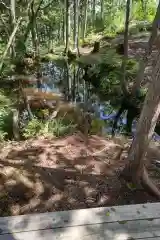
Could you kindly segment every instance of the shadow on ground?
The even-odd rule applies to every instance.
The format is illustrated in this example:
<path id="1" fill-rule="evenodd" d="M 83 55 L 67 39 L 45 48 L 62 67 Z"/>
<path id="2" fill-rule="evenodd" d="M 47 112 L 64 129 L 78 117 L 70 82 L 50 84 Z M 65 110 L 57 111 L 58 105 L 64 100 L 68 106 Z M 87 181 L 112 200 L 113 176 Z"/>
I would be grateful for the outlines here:
<path id="1" fill-rule="evenodd" d="M 101 206 L 107 206 L 140 203 L 148 201 L 155 201 L 157 200 L 143 191 L 137 190 L 134 191 L 123 186 L 119 178 L 119 174 L 125 165 L 125 154 L 122 154 L 122 144 L 116 144 L 113 140 L 95 136 L 90 137 L 87 144 L 82 136 L 76 135 L 62 139 L 45 139 L 41 138 L 20 143 L 14 143 L 6 145 L 1 151 L 0 158 L 0 202 L 1 206 L 0 211 L 0 216 L 28 214 L 29 213 L 40 213 L 48 211 L 55 211 L 75 209 L 86 208 Z"/>

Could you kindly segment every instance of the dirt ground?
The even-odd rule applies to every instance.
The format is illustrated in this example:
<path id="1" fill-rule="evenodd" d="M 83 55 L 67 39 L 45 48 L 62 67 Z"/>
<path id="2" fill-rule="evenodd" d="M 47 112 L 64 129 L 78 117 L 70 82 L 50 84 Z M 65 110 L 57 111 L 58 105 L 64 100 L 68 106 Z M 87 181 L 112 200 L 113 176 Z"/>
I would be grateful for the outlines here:
<path id="1" fill-rule="evenodd" d="M 127 144 L 125 139 L 107 139 L 97 136 L 93 136 L 89 137 L 87 145 L 83 136 L 79 134 L 61 139 L 52 138 L 52 139 L 39 138 L 18 143 L 14 142 L 8 143 L 5 146 L 1 147 L 0 154 L 0 216 L 14 215 L 40 212 L 64 210 L 116 205 L 131 204 L 157 201 L 154 197 L 149 195 L 143 190 L 135 190 L 123 185 L 119 178 L 119 174 L 124 167 L 126 162 L 126 153 L 127 149 L 122 152 L 123 146 Z M 160 149 L 158 145 L 153 144 L 148 154 L 149 159 L 160 159 Z M 150 173 L 156 180 L 157 184 L 160 184 L 160 172 L 155 171 L 150 163 Z"/>

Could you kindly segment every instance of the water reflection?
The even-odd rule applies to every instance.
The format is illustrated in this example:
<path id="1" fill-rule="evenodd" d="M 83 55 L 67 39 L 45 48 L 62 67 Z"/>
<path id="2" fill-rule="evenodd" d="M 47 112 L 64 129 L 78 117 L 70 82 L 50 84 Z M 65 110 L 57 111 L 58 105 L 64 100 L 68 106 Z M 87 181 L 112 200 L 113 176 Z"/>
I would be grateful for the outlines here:
<path id="1" fill-rule="evenodd" d="M 81 102 L 86 104 L 88 110 L 90 108 L 94 112 L 95 116 L 105 122 L 106 128 L 105 126 L 103 131 L 110 134 L 112 130 L 112 126 L 117 110 L 113 108 L 109 102 L 101 102 L 97 94 L 93 93 L 93 89 L 90 83 L 84 81 L 83 76 L 83 69 L 79 65 L 75 64 L 70 64 L 66 61 L 62 61 L 43 63 L 41 66 L 41 70 L 43 81 L 41 85 L 41 90 L 45 92 L 63 93 L 66 101 L 77 102 Z M 126 118 L 126 114 L 121 116 L 118 125 L 117 132 L 123 133 L 127 121 Z M 136 121 L 133 121 L 132 130 L 132 134 L 135 135 L 136 129 Z M 154 133 L 154 140 L 160 140 L 160 136 Z"/>

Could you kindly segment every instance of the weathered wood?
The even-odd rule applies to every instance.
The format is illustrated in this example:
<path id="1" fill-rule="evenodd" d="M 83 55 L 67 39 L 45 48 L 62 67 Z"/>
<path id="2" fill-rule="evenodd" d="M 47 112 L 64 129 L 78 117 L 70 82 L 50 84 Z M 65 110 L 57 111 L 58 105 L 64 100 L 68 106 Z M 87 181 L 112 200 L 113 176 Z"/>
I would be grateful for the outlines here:
<path id="1" fill-rule="evenodd" d="M 89 225 L 109 223 L 120 221 L 146 220 L 155 218 L 160 219 L 160 203 L 150 203 L 146 204 L 128 205 L 122 206 L 101 208 L 83 209 L 79 210 L 65 211 L 55 212 L 40 214 L 33 214 L 17 216 L 0 218 L 0 234 L 9 233 L 16 233 L 26 231 L 24 232 L 31 231 L 36 231 L 42 229 L 46 229 L 50 228 L 54 229 L 59 228 L 80 226 Z"/>
<path id="2" fill-rule="evenodd" d="M 135 239 L 133 240 L 140 239 L 146 239 L 160 240 L 160 228 L 159 230 L 160 223 L 160 219 L 155 219 L 153 220 L 142 220 L 123 222 L 118 222 L 101 224 L 70 227 L 53 229 L 38 230 L 38 231 L 23 232 L 8 234 L 0 235 L 0 240 L 48 240 L 52 239 L 61 240 L 67 240 L 71 239 L 78 240 L 124 240 Z"/>

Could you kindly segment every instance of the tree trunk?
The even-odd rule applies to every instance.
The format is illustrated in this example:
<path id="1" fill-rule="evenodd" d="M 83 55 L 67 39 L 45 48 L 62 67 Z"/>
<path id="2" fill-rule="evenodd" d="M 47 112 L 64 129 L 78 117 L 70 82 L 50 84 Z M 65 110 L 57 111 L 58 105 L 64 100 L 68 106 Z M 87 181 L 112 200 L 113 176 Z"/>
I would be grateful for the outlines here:
<path id="1" fill-rule="evenodd" d="M 158 21 L 160 17 L 160 0 L 157 9 L 157 11 L 152 25 L 152 29 L 150 37 L 146 48 L 144 57 L 139 61 L 139 68 L 135 82 L 132 89 L 132 95 L 134 96 L 138 88 L 139 90 L 141 83 L 142 82 L 144 78 L 144 74 L 145 68 L 148 62 L 148 59 L 150 55 L 152 52 L 152 48 L 155 40 L 157 36 L 157 27 Z"/>
<path id="2" fill-rule="evenodd" d="M 4 61 L 5 58 L 11 45 L 16 33 L 21 22 L 22 18 L 19 18 L 17 21 L 16 25 L 10 37 L 7 45 L 1 59 L 0 66 L 0 73 L 1 73 Z"/>
<path id="3" fill-rule="evenodd" d="M 101 20 L 104 21 L 104 0 L 101 0 Z"/>
<path id="4" fill-rule="evenodd" d="M 32 43 L 34 51 L 34 56 L 38 56 L 39 52 L 39 46 L 37 32 L 37 27 L 35 13 L 34 9 L 34 5 L 32 2 L 31 7 L 30 17 L 31 27 Z"/>
<path id="5" fill-rule="evenodd" d="M 63 20 L 62 25 L 62 31 L 61 36 L 62 34 L 63 43 L 65 43 L 65 13 L 64 8 L 62 13 L 63 15 L 63 17 L 62 22 Z"/>
<path id="6" fill-rule="evenodd" d="M 21 47 L 23 44 L 23 51 L 26 51 L 25 46 L 28 36 L 31 30 L 34 23 L 34 18 L 36 19 L 42 3 L 43 3 L 43 0 L 40 0 L 39 4 L 38 4 L 37 8 L 34 12 L 34 14 L 32 14 L 32 17 L 29 17 L 29 21 L 27 25 L 26 30 L 23 36 L 21 36 L 17 45 L 17 48 L 19 48 L 19 44 Z M 30 10 L 30 6 L 32 9 L 32 5 L 34 2 L 34 0 L 29 4 L 28 3 L 28 7 L 27 8 L 29 12 Z"/>
<path id="7" fill-rule="evenodd" d="M 74 46 L 74 50 L 78 56 L 79 53 L 78 47 L 78 43 L 79 27 L 79 0 L 74 0 L 74 31 L 73 36 Z"/>
<path id="8" fill-rule="evenodd" d="M 66 37 L 65 42 L 65 48 L 64 53 L 67 54 L 69 49 L 70 37 L 70 5 L 69 0 L 66 0 L 65 3 L 66 10 L 65 19 L 65 29 L 66 31 L 65 32 L 66 34 L 65 39 Z"/>
<path id="9" fill-rule="evenodd" d="M 85 0 L 84 7 L 84 20 L 82 32 L 82 40 L 84 44 L 85 35 L 86 37 L 87 23 L 87 14 L 88 4 L 88 0 Z"/>
<path id="10" fill-rule="evenodd" d="M 11 14 L 11 33 L 12 33 L 16 25 L 16 19 L 15 4 L 15 0 L 10 0 L 10 4 Z M 13 59 L 15 56 L 15 36 L 12 41 L 11 48 L 11 55 Z"/>
<path id="11" fill-rule="evenodd" d="M 92 20 L 93 28 L 95 26 L 96 14 L 96 0 L 93 0 L 93 4 L 92 13 Z"/>
<path id="12" fill-rule="evenodd" d="M 128 159 L 130 162 L 129 167 L 125 168 L 125 172 L 129 171 L 129 173 L 132 177 L 132 180 L 137 183 L 144 183 L 160 200 L 160 192 L 149 178 L 147 172 L 145 168 L 145 156 L 155 128 L 160 112 L 160 74 L 159 70 L 160 60 L 160 50 L 157 57 L 157 62 L 152 75 L 152 81 L 149 86 L 148 91 L 144 104 L 140 118 L 138 123 L 137 130 L 135 137 L 133 141 L 129 152 Z"/>
<path id="13" fill-rule="evenodd" d="M 129 26 L 130 10 L 130 0 L 127 0 L 126 5 L 126 16 L 125 25 L 124 40 L 124 54 L 122 62 L 122 67 L 121 65 L 123 75 L 122 78 L 121 85 L 122 83 L 122 89 L 125 95 L 126 93 L 127 95 L 126 79 L 126 66 L 128 58 L 128 36 Z"/>

